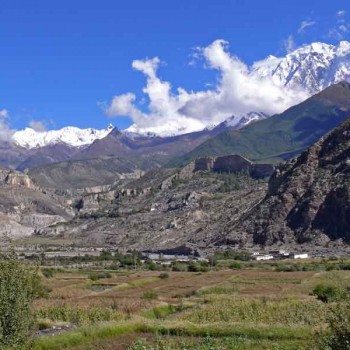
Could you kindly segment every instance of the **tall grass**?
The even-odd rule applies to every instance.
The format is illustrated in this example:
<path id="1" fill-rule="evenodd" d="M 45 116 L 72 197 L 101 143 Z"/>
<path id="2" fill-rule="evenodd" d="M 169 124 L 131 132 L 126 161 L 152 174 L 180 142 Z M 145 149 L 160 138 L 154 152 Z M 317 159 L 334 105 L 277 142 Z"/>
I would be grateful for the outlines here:
<path id="1" fill-rule="evenodd" d="M 196 309 L 184 314 L 179 317 L 183 320 L 191 321 L 196 324 L 204 324 L 220 322 L 241 323 L 258 323 L 270 325 L 301 326 L 311 326 L 319 324 L 325 321 L 327 307 L 320 302 L 314 300 L 302 301 L 304 300 L 281 298 L 283 299 L 269 298 L 241 299 L 232 297 L 208 299 L 206 304 L 200 306 Z"/>
<path id="2" fill-rule="evenodd" d="M 41 309 L 37 311 L 37 317 L 43 319 L 54 321 L 59 321 L 79 325 L 93 324 L 94 323 L 104 321 L 114 321 L 126 319 L 123 313 L 112 309 L 106 308 L 99 308 L 95 307 L 86 309 L 77 307 L 64 305 L 59 306 L 54 306 Z"/>

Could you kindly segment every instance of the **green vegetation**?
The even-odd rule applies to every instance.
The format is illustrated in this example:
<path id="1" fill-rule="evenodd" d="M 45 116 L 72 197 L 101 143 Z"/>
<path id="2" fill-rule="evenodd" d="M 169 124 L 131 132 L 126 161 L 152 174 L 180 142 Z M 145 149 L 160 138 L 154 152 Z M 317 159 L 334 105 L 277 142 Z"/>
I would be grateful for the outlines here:
<path id="1" fill-rule="evenodd" d="M 156 292 L 152 291 L 147 291 L 145 292 L 144 292 L 142 297 L 144 298 L 142 299 L 153 300 L 154 300 L 158 298 L 158 296 Z"/>
<path id="2" fill-rule="evenodd" d="M 40 280 L 36 269 L 29 267 L 18 261 L 12 255 L 8 256 L 2 256 L 0 262 L 0 348 L 5 349 L 25 349 L 31 344 L 34 325 L 34 317 L 31 308 L 33 300 L 41 293 Z"/>
<path id="3" fill-rule="evenodd" d="M 327 330 L 320 334 L 319 349 L 346 350 L 350 349 L 350 304 L 348 300 L 346 303 L 339 303 L 332 307 L 328 316 L 327 319 L 329 326 Z"/>
<path id="4" fill-rule="evenodd" d="M 112 277 L 111 273 L 103 271 L 104 272 L 94 272 L 90 273 L 88 277 L 93 281 L 96 281 L 100 279 L 110 278 Z"/>
<path id="5" fill-rule="evenodd" d="M 332 285 L 319 284 L 314 288 L 313 293 L 317 298 L 323 302 L 327 303 L 344 299 L 347 297 L 347 292 L 343 289 L 339 287 Z"/>
<path id="6" fill-rule="evenodd" d="M 42 268 L 43 279 L 41 288 L 35 287 L 35 295 L 41 294 L 40 298 L 34 301 L 31 320 L 37 319 L 37 329 L 48 331 L 53 327 L 63 327 L 61 333 L 54 336 L 40 336 L 34 343 L 35 350 L 52 349 L 90 350 L 118 348 L 116 344 L 126 344 L 124 349 L 192 349 L 196 350 L 219 349 L 276 349 L 295 350 L 312 349 L 317 339 L 319 345 L 318 349 L 347 349 L 342 342 L 348 335 L 350 315 L 348 297 L 350 281 L 349 261 L 335 259 L 260 263 L 248 260 L 246 253 L 228 250 L 215 253 L 209 262 L 192 261 L 175 263 L 171 266 L 165 266 L 161 272 L 148 270 L 149 261 L 142 265 L 128 265 L 138 260 L 138 255 L 132 252 L 124 256 L 106 252 L 97 257 L 91 257 L 90 263 L 83 268 Z M 112 272 L 103 268 L 111 264 L 118 265 Z M 125 267 L 120 267 L 119 261 L 126 262 Z M 28 334 L 34 334 L 31 329 Z M 98 282 L 94 281 L 97 275 Z"/>
<path id="7" fill-rule="evenodd" d="M 213 257 L 214 261 L 223 260 L 232 260 L 249 261 L 252 259 L 250 253 L 244 251 L 240 251 L 231 249 L 226 249 L 228 250 L 214 252 L 216 253 L 214 255 Z"/>
<path id="8" fill-rule="evenodd" d="M 74 306 L 60 305 L 44 308 L 37 311 L 37 317 L 41 319 L 45 319 L 53 321 L 59 321 L 77 325 L 83 325 L 92 324 L 103 321 L 122 320 L 124 317 L 122 313 L 117 311 L 110 308 L 103 308 L 97 307 L 89 308 L 85 308 Z"/>

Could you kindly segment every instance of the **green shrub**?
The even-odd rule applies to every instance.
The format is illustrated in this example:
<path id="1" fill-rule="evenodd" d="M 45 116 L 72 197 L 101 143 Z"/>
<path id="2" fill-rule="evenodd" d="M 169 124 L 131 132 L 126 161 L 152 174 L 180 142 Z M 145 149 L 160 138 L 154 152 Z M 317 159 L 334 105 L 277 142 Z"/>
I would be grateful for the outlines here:
<path id="1" fill-rule="evenodd" d="M 347 294 L 345 290 L 335 286 L 331 285 L 319 284 L 314 289 L 312 293 L 319 300 L 326 303 L 344 299 L 345 298 Z"/>
<path id="2" fill-rule="evenodd" d="M 100 279 L 110 278 L 112 277 L 111 273 L 107 272 L 93 272 L 89 274 L 88 277 L 90 279 L 93 281 L 96 281 Z"/>
<path id="3" fill-rule="evenodd" d="M 350 263 L 348 262 L 341 262 L 339 265 L 339 269 L 342 270 L 350 270 Z"/>
<path id="4" fill-rule="evenodd" d="M 149 270 L 151 271 L 155 271 L 157 270 L 157 266 L 154 262 L 150 261 L 152 262 L 147 263 L 147 265 L 146 265 Z"/>
<path id="5" fill-rule="evenodd" d="M 330 311 L 327 317 L 328 328 L 320 334 L 318 333 L 316 336 L 316 343 L 318 343 L 318 348 L 322 349 L 343 350 L 350 350 L 350 303 L 349 302 L 345 303 L 339 303 L 329 309 Z"/>
<path id="6" fill-rule="evenodd" d="M 231 263 L 229 267 L 232 269 L 240 269 L 242 268 L 241 264 L 237 261 L 235 261 Z"/>
<path id="7" fill-rule="evenodd" d="M 200 267 L 199 264 L 195 263 L 194 261 L 190 261 L 187 268 L 188 272 L 198 272 L 200 271 Z"/>
<path id="8" fill-rule="evenodd" d="M 182 263 L 177 262 L 172 265 L 172 271 L 177 272 L 183 272 L 187 271 L 187 265 L 183 263 Z"/>
<path id="9" fill-rule="evenodd" d="M 31 341 L 34 324 L 34 317 L 32 313 L 32 302 L 37 296 L 40 289 L 40 279 L 36 269 L 29 267 L 18 261 L 12 255 L 8 257 L 1 257 L 0 264 L 0 349 L 25 349 Z"/>
<path id="10" fill-rule="evenodd" d="M 228 250 L 219 251 L 215 252 L 214 256 L 210 259 L 214 259 L 215 261 L 220 260 L 233 260 L 248 261 L 252 260 L 250 253 L 243 251 L 239 251 L 231 249 L 226 249 Z"/>
<path id="11" fill-rule="evenodd" d="M 44 277 L 48 278 L 52 278 L 54 276 L 55 270 L 52 268 L 43 268 L 41 271 L 44 276 Z"/>
<path id="12" fill-rule="evenodd" d="M 152 291 L 145 291 L 143 294 L 143 299 L 149 300 L 153 300 L 158 298 L 158 296 L 156 292 Z"/>
<path id="13" fill-rule="evenodd" d="M 159 276 L 160 279 L 168 279 L 169 278 L 169 274 L 165 272 L 166 273 L 161 273 Z"/>

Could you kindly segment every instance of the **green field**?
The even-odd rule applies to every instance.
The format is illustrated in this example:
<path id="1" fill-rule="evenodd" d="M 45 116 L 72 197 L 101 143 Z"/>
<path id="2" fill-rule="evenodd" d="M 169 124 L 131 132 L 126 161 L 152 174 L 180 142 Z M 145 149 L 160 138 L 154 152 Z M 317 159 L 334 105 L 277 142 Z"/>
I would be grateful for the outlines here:
<path id="1" fill-rule="evenodd" d="M 56 327 L 70 326 L 66 329 L 54 331 L 47 336 L 40 334 L 36 340 L 35 349 L 87 349 L 132 349 L 136 350 L 189 349 L 313 349 L 315 345 L 316 334 L 327 328 L 327 316 L 333 303 L 323 303 L 311 294 L 316 286 L 322 284 L 331 284 L 343 289 L 350 285 L 350 271 L 341 270 L 327 271 L 276 271 L 276 266 L 263 264 L 239 269 L 230 269 L 223 267 L 207 272 L 166 272 L 140 270 L 94 271 L 69 269 L 56 271 L 43 281 L 48 294 L 35 302 L 35 312 L 41 329 Z M 314 263 L 306 261 L 305 266 Z"/>

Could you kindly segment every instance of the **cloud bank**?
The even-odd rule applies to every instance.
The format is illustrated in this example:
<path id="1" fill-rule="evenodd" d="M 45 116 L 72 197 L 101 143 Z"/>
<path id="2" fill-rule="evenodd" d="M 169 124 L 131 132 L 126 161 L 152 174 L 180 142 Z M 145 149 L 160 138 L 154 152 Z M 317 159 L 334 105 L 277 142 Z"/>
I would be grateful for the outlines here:
<path id="1" fill-rule="evenodd" d="M 129 116 L 134 123 L 127 131 L 142 133 L 152 133 L 163 136 L 198 131 L 210 126 L 219 124 L 232 115 L 237 116 L 237 124 L 242 115 L 255 111 L 271 114 L 281 112 L 291 106 L 305 99 L 306 93 L 299 91 L 292 91 L 277 85 L 269 78 L 260 78 L 251 73 L 251 68 L 229 52 L 228 42 L 223 40 L 216 40 L 207 47 L 199 49 L 199 56 L 204 60 L 206 68 L 215 70 L 218 74 L 217 84 L 210 89 L 199 91 L 187 91 L 179 86 L 174 93 L 170 82 L 161 80 L 157 74 L 160 63 L 159 57 L 142 60 L 136 60 L 132 62 L 133 69 L 144 74 L 146 78 L 146 84 L 142 91 L 148 97 L 149 101 L 147 113 L 140 109 L 137 104 L 136 94 L 130 92 L 115 96 L 105 110 L 107 116 L 112 117 Z M 268 69 L 268 63 L 262 61 L 252 66 L 266 64 Z"/>

